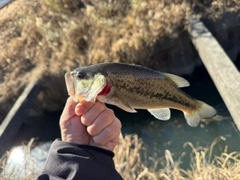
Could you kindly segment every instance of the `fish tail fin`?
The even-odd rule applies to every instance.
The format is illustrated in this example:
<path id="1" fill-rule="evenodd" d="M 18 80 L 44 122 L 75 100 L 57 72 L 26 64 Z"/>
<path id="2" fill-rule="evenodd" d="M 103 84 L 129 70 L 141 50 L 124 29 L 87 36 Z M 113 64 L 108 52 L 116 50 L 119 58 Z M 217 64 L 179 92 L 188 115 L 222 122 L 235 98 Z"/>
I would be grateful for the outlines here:
<path id="1" fill-rule="evenodd" d="M 201 101 L 197 100 L 197 101 L 199 104 L 199 108 L 197 110 L 193 111 L 189 114 L 188 114 L 184 112 L 184 115 L 186 119 L 188 124 L 193 127 L 196 127 L 199 123 L 202 118 L 209 118 L 213 116 L 217 113 L 215 109 L 211 106 Z"/>

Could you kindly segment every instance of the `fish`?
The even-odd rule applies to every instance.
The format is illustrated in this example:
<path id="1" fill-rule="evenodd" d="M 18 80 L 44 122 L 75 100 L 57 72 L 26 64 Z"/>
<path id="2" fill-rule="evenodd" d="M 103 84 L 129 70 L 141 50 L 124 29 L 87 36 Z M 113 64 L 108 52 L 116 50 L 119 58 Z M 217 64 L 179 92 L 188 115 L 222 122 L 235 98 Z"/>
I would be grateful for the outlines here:
<path id="1" fill-rule="evenodd" d="M 84 100 L 90 102 L 94 102 L 99 101 L 108 104 L 114 105 L 128 112 L 137 113 L 136 109 L 143 109 L 147 110 L 156 118 L 160 120 L 169 120 L 171 115 L 170 109 L 174 109 L 182 111 L 188 124 L 193 127 L 197 127 L 202 118 L 209 118 L 214 116 L 217 112 L 213 107 L 199 100 L 193 98 L 181 90 L 179 88 L 189 86 L 189 82 L 185 79 L 179 76 L 168 73 L 165 73 L 150 69 L 146 67 L 138 65 L 123 63 L 107 62 L 109 63 L 101 63 L 77 68 L 70 72 L 66 72 L 65 76 L 65 80 L 68 93 L 76 102 L 80 102 Z"/>

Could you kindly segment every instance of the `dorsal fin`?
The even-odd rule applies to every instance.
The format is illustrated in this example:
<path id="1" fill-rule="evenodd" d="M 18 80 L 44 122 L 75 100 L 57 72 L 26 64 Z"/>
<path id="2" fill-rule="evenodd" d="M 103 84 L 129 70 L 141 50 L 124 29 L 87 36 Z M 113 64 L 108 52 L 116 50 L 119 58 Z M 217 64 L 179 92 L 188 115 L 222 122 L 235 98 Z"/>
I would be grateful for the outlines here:
<path id="1" fill-rule="evenodd" d="M 170 79 L 179 87 L 186 87 L 190 85 L 189 82 L 185 79 L 179 76 L 167 73 L 162 73 L 163 75 Z"/>

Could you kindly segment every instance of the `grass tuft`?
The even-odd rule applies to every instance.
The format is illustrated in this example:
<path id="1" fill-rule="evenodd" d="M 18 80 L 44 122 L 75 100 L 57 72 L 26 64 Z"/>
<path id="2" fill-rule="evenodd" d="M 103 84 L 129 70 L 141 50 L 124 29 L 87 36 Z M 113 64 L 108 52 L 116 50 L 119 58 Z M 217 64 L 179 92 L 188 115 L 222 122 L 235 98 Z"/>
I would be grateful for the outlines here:
<path id="1" fill-rule="evenodd" d="M 215 139 L 209 147 L 194 147 L 192 143 L 188 142 L 184 143 L 184 147 L 188 146 L 192 148 L 192 153 L 185 155 L 191 157 L 189 162 L 191 169 L 185 169 L 181 168 L 181 162 L 182 156 L 177 159 L 179 160 L 174 160 L 172 153 L 167 149 L 165 151 L 165 156 L 153 159 L 144 155 L 146 152 L 142 139 L 135 134 L 129 134 L 124 137 L 120 144 L 116 147 L 114 160 L 116 169 L 122 176 L 126 180 L 216 180 L 240 180 L 240 152 L 234 152 L 228 153 L 226 147 L 220 156 L 216 156 L 212 153 L 214 148 L 217 143 L 225 139 L 225 138 L 221 136 Z M 39 163 L 34 160 L 30 155 L 34 140 L 33 138 L 29 143 L 23 146 L 24 152 L 24 164 L 22 165 L 10 166 L 8 163 L 11 152 L 7 152 L 5 156 L 2 157 L 0 161 L 1 169 L 0 179 L 6 180 L 17 179 L 29 180 L 38 175 L 43 167 L 38 167 Z M 10 167 L 12 171 L 8 171 Z"/>

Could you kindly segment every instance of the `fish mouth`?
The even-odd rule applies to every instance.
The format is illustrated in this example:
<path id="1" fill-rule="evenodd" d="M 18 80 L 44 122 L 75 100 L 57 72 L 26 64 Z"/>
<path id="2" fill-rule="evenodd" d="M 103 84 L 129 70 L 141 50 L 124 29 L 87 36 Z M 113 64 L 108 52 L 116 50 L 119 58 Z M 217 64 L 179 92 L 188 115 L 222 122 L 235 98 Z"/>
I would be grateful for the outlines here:
<path id="1" fill-rule="evenodd" d="M 65 81 L 67 89 L 69 95 L 72 96 L 75 94 L 75 89 L 71 74 L 72 73 L 67 72 L 66 74 L 65 72 Z"/>
<path id="2" fill-rule="evenodd" d="M 74 70 L 69 73 L 69 72 L 67 73 L 71 76 L 77 76 L 77 72 Z"/>

